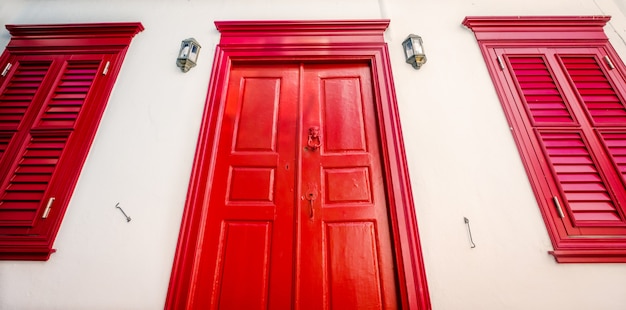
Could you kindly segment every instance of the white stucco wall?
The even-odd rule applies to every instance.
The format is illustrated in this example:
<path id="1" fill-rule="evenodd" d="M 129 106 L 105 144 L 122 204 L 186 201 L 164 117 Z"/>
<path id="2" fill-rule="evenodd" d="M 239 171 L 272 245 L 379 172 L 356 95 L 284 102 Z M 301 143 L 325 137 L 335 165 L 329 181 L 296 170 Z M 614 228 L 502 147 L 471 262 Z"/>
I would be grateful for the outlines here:
<path id="1" fill-rule="evenodd" d="M 132 21 L 142 22 L 146 29 L 133 40 L 54 246 L 58 251 L 46 262 L 22 262 L 0 261 L 0 309 L 163 309 L 209 79 L 215 45 L 220 39 L 213 20 L 304 19 L 391 19 L 386 36 L 390 52 L 432 304 L 436 310 L 478 309 L 485 310 L 519 309 L 626 310 L 626 264 L 557 264 L 548 253 L 551 244 L 505 118 L 472 32 L 459 25 L 466 15 L 613 15 L 605 30 L 617 52 L 626 60 L 626 5 L 621 0 L 529 0 L 513 1 L 491 0 L 353 0 L 291 1 L 109 0 L 1 0 L 0 5 L 0 24 L 27 24 Z M 423 36 L 428 62 L 418 72 L 404 62 L 400 43 L 410 32 Z M 198 66 L 184 75 L 174 64 L 181 39 L 194 36 L 202 45 Z M 464 217 L 469 217 L 476 248 L 470 250 Z M 133 220 L 128 224 L 114 205 L 119 203 Z M 8 31 L 0 29 L 0 48 L 10 40 Z"/>

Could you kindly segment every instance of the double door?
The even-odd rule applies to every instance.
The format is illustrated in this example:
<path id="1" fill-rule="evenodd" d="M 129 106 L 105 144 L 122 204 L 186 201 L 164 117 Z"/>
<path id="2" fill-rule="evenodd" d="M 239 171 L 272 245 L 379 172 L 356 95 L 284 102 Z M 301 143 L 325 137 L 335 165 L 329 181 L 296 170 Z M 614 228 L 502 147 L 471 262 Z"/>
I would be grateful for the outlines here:
<path id="1" fill-rule="evenodd" d="M 207 189 L 210 194 L 202 212 L 207 212 L 207 220 L 200 232 L 201 243 L 196 254 L 197 271 L 190 279 L 193 292 L 189 304 L 192 308 L 211 309 L 396 309 L 398 292 L 379 137 L 370 68 L 368 64 L 315 64 L 235 65 L 230 72 L 223 108 L 219 111 L 217 137 Z"/>

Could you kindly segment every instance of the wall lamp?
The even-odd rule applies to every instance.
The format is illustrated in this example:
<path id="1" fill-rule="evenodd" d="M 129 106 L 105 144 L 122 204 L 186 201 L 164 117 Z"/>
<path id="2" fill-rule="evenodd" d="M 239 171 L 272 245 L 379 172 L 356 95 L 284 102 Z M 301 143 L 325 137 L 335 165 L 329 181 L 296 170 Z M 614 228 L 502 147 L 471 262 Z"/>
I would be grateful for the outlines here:
<path id="1" fill-rule="evenodd" d="M 427 60 L 425 53 L 424 54 L 423 42 L 421 36 L 410 34 L 402 43 L 406 60 L 406 62 L 412 65 L 414 69 L 418 70 Z"/>
<path id="2" fill-rule="evenodd" d="M 196 66 L 197 61 L 199 52 L 201 47 L 197 41 L 193 38 L 189 38 L 182 41 L 178 57 L 176 62 L 178 67 L 180 67 L 183 72 L 188 72 L 192 68 Z"/>

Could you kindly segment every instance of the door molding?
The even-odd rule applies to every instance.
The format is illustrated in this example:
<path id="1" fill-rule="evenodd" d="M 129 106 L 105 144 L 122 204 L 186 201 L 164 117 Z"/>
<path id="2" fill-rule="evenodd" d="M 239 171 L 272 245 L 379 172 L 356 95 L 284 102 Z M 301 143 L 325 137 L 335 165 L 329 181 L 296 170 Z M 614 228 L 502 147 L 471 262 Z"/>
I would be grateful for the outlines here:
<path id="1" fill-rule="evenodd" d="M 217 45 L 197 147 L 166 302 L 165 309 L 186 309 L 195 291 L 191 284 L 198 266 L 196 251 L 202 244 L 201 238 L 207 213 L 206 207 L 212 185 L 207 182 L 212 179 L 211 163 L 215 158 L 220 110 L 225 100 L 224 96 L 232 63 L 245 63 L 275 61 L 320 62 L 366 62 L 371 66 L 374 97 L 378 120 L 385 187 L 388 197 L 390 222 L 398 275 L 399 299 L 403 309 L 430 310 L 430 303 L 415 213 L 392 76 L 388 51 L 383 35 L 389 24 L 389 20 L 340 20 L 336 21 L 216 21 L 215 25 L 221 34 L 221 42 Z"/>

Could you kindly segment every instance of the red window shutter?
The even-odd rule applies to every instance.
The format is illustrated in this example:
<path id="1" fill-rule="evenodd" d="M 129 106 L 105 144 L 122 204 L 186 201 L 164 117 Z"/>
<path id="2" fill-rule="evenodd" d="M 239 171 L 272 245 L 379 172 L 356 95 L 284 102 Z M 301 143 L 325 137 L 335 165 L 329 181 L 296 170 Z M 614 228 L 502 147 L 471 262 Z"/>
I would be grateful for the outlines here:
<path id="1" fill-rule="evenodd" d="M 610 16 L 475 16 L 466 18 L 462 23 L 474 32 L 510 125 L 554 248 L 550 253 L 560 262 L 626 262 L 626 67 L 610 44 L 603 30 Z"/>
<path id="2" fill-rule="evenodd" d="M 13 38 L 0 58 L 0 65 L 4 68 L 10 68 L 5 76 L 0 76 L 0 259 L 31 260 L 47 260 L 53 251 L 52 246 L 98 125 L 125 53 L 133 36 L 144 28 L 138 23 L 104 23 L 98 24 L 32 25 L 6 25 Z"/>
<path id="3" fill-rule="evenodd" d="M 597 144 L 597 139 L 593 130 L 595 123 L 616 122 L 624 110 L 608 80 L 595 60 L 595 55 L 558 57 L 553 51 L 542 54 L 534 54 L 538 49 L 529 49 L 527 54 L 518 54 L 526 51 L 515 49 L 502 51 L 511 68 L 511 78 L 517 84 L 519 96 L 521 100 L 517 102 L 519 111 L 526 111 L 528 119 L 528 131 L 537 135 L 536 144 L 533 148 L 550 164 L 542 173 L 552 184 L 552 197 L 544 197 L 548 201 L 552 200 L 559 216 L 558 222 L 563 221 L 564 228 L 570 236 L 600 234 L 617 236 L 626 234 L 626 225 L 620 209 L 618 196 L 623 191 L 623 187 L 611 189 L 610 179 L 613 172 L 604 170 L 597 161 L 608 160 L 599 147 L 591 147 Z M 568 74 L 572 82 L 569 87 L 567 80 L 559 81 L 556 77 L 562 73 Z M 559 72 L 559 66 L 549 65 L 560 59 L 565 72 Z M 567 96 L 568 102 L 564 93 L 570 92 L 579 96 Z M 606 112 L 606 105 L 611 105 L 612 111 Z M 565 219 L 560 219 L 561 213 Z"/>
<path id="4" fill-rule="evenodd" d="M 521 148 L 529 173 L 537 173 L 532 179 L 539 200 L 560 235 L 561 246 L 567 246 L 589 256 L 593 253 L 603 256 L 602 251 L 613 251 L 626 235 L 626 109 L 622 95 L 618 93 L 615 83 L 625 83 L 607 74 L 600 62 L 603 50 L 596 48 L 516 48 L 494 49 L 506 66 L 502 71 L 507 86 L 515 95 L 507 102 L 519 137 L 525 146 Z"/>
<path id="5" fill-rule="evenodd" d="M 31 226 L 34 219 L 34 214 L 28 214 L 36 211 L 36 207 L 25 205 L 29 200 L 25 198 L 28 194 L 23 191 L 23 186 L 17 184 L 23 183 L 23 173 L 16 177 L 9 169 L 13 169 L 16 160 L 9 148 L 12 144 L 13 149 L 21 147 L 19 139 L 14 139 L 21 125 L 25 122 L 27 111 L 39 105 L 36 99 L 36 95 L 42 92 L 44 79 L 54 74 L 49 72 L 53 60 L 34 61 L 18 58 L 11 61 L 16 62 L 15 69 L 5 82 L 0 92 L 0 155 L 7 153 L 7 155 L 0 157 L 0 186 L 0 230 L 22 226 Z M 19 196 L 24 203 L 16 206 L 16 200 Z M 12 229 L 6 233 L 18 233 Z"/>
<path id="6" fill-rule="evenodd" d="M 37 237 L 45 237 L 58 218 L 62 216 L 81 166 L 72 153 L 79 153 L 74 145 L 83 143 L 80 138 L 74 139 L 73 133 L 84 106 L 89 100 L 90 91 L 97 77 L 104 77 L 97 74 L 106 55 L 92 55 L 80 57 L 70 55 L 62 57 L 52 56 L 48 64 L 56 60 L 59 64 L 55 70 L 48 70 L 50 66 L 45 67 L 40 64 L 22 63 L 0 96 L 4 100 L 1 107 L 6 107 L 0 117 L 5 128 L 14 128 L 12 137 L 5 135 L 7 141 L 5 150 L 17 155 L 6 157 L 3 161 L 5 176 L 2 180 L 0 191 L 0 235 L 11 236 L 14 240 L 26 235 L 30 239 Z M 50 87 L 42 87 L 44 79 L 52 80 Z M 44 92 L 36 98 L 35 92 Z M 85 58 L 80 60 L 74 60 L 68 58 Z"/>

